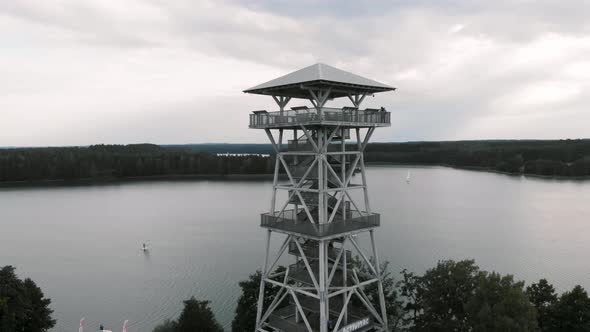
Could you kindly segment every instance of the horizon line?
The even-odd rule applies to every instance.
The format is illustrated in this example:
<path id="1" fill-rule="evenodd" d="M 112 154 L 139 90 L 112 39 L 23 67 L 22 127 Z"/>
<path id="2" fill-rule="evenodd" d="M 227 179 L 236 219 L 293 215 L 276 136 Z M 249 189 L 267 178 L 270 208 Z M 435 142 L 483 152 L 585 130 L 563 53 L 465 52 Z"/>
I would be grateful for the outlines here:
<path id="1" fill-rule="evenodd" d="M 186 143 L 164 143 L 164 144 L 145 142 L 139 143 L 99 143 L 75 145 L 49 145 L 13 146 L 0 146 L 0 149 L 38 148 L 61 148 L 88 147 L 98 145 L 121 145 L 123 146 L 148 144 L 160 146 L 176 146 L 199 145 L 272 145 L 269 143 L 243 143 L 221 142 Z M 501 139 L 471 139 L 449 140 L 421 140 L 399 141 L 377 141 L 371 143 L 395 143 L 399 144 L 412 143 L 429 143 L 452 142 L 470 142 L 515 141 L 563 141 L 570 140 L 577 141 L 590 140 L 590 138 L 569 138 L 547 139 L 528 138 L 524 139 L 516 139 L 505 138 Z"/>

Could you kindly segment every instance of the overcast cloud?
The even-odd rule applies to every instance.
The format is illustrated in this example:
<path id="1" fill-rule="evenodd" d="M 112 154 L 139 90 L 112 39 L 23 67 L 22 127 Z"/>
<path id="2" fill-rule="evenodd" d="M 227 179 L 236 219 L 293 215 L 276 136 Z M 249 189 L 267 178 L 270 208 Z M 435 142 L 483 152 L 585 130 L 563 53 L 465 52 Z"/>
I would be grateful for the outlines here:
<path id="1" fill-rule="evenodd" d="M 0 0 L 0 146 L 82 145 L 100 143 L 132 143 L 265 142 L 265 134 L 246 128 L 250 110 L 276 108 L 269 97 L 242 94 L 244 89 L 319 61 L 398 87 L 394 93 L 378 94 L 366 101 L 367 106 L 385 106 L 392 114 L 392 128 L 377 130 L 376 141 L 439 140 L 514 138 L 589 138 L 590 103 L 590 1 L 533 0 L 495 1 L 309 1 L 212 1 L 64 0 L 48 1 L 26 0 Z"/>

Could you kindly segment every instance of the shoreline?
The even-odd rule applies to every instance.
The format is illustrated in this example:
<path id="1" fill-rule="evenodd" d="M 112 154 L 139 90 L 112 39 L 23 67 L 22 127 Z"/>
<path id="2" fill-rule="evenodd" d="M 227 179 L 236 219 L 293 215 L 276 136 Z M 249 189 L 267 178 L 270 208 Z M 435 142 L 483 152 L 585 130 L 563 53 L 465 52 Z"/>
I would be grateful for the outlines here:
<path id="1" fill-rule="evenodd" d="M 66 180 L 65 179 L 45 180 L 19 181 L 0 182 L 0 188 L 44 187 L 59 187 L 82 186 L 105 185 L 130 182 L 147 182 L 170 181 L 202 180 L 209 181 L 264 181 L 273 179 L 273 174 L 189 174 L 185 175 L 181 174 L 174 174 L 172 175 L 140 176 L 130 177 L 113 177 L 91 178 L 86 178 Z"/>
<path id="2" fill-rule="evenodd" d="M 68 187 L 83 186 L 106 185 L 130 182 L 147 182 L 170 181 L 202 180 L 209 181 L 272 181 L 273 177 L 273 173 L 266 173 L 264 174 L 179 174 L 148 176 L 120 177 L 84 178 L 67 180 L 63 179 L 47 180 L 17 181 L 0 182 L 0 188 L 52 187 Z M 505 175 L 513 177 L 527 177 L 551 180 L 590 180 L 590 176 L 551 176 L 523 173 L 516 173 L 504 172 L 485 167 L 463 167 L 444 164 L 397 163 L 381 162 L 367 162 L 367 167 L 378 166 L 437 167 L 443 167 L 462 170 L 493 173 Z M 285 174 L 280 174 L 280 178 L 286 178 Z"/>
<path id="3" fill-rule="evenodd" d="M 445 167 L 460 170 L 467 170 L 472 171 L 493 173 L 505 175 L 515 177 L 522 177 L 520 176 L 528 177 L 544 179 L 565 180 L 590 180 L 590 176 L 555 176 L 543 175 L 527 173 L 517 173 L 505 172 L 486 167 L 472 166 L 455 166 L 447 164 L 437 164 L 403 163 L 374 162 L 367 162 L 366 165 L 371 166 L 406 166 L 411 167 L 418 166 Z"/>

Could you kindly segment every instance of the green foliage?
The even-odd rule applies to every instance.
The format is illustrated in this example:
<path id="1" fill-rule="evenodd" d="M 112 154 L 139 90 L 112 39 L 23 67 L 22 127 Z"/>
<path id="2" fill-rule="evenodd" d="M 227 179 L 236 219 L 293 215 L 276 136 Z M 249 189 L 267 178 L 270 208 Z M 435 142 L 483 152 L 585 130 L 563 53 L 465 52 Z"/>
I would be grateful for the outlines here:
<path id="1" fill-rule="evenodd" d="M 535 307 L 538 313 L 538 324 L 541 331 L 553 332 L 562 331 L 590 331 L 590 299 L 586 291 L 580 286 L 576 286 L 570 291 L 564 293 L 558 297 L 553 286 L 544 279 L 542 279 L 537 283 L 535 283 L 528 287 L 526 291 L 530 301 Z"/>
<path id="2" fill-rule="evenodd" d="M 404 300 L 402 330 L 415 331 L 546 331 L 554 332 L 565 331 L 590 331 L 590 299 L 587 293 L 582 287 L 578 286 L 558 297 L 553 286 L 543 279 L 524 289 L 524 283 L 515 281 L 511 275 L 503 275 L 481 271 L 472 260 L 458 261 L 441 261 L 435 267 L 428 270 L 422 276 L 403 270 L 402 279 L 398 284 L 400 294 Z"/>
<path id="3" fill-rule="evenodd" d="M 170 148 L 176 148 L 200 152 L 205 152 L 213 154 L 221 153 L 234 154 L 240 154 L 244 153 L 255 154 L 274 154 L 274 149 L 270 143 L 266 144 L 232 143 L 205 143 L 201 144 L 192 144 L 170 145 L 162 145 L 163 147 Z"/>
<path id="4" fill-rule="evenodd" d="M 117 178 L 149 176 L 182 175 L 216 175 L 239 174 L 263 174 L 272 173 L 273 164 L 271 158 L 254 155 L 246 156 L 218 156 L 203 152 L 198 152 L 187 149 L 167 148 L 149 144 L 139 144 L 135 145 L 97 145 L 86 147 L 38 148 L 0 149 L 0 182 L 15 181 L 61 180 L 88 179 Z"/>
<path id="5" fill-rule="evenodd" d="M 223 329 L 214 316 L 209 306 L 209 301 L 200 301 L 192 298 L 184 302 L 184 308 L 176 324 L 176 332 L 223 332 Z"/>
<path id="6" fill-rule="evenodd" d="M 536 310 L 531 304 L 523 289 L 524 287 L 524 282 L 515 282 L 512 275 L 502 276 L 496 273 L 480 272 L 478 276 L 474 294 L 468 300 L 465 306 L 465 312 L 467 320 L 467 325 L 474 331 L 536 331 L 537 325 Z"/>
<path id="7" fill-rule="evenodd" d="M 0 316 L 1 318 L 2 314 L 7 307 L 8 302 L 8 298 L 4 297 L 0 297 Z"/>
<path id="8" fill-rule="evenodd" d="M 394 278 L 389 270 L 389 262 L 385 261 L 381 265 L 380 269 L 387 316 L 390 328 L 395 329 L 402 325 L 402 319 L 403 311 L 402 307 L 403 303 L 400 299 L 399 292 Z M 379 304 L 379 298 L 378 285 L 374 283 L 367 286 L 365 293 L 372 303 Z"/>
<path id="9" fill-rule="evenodd" d="M 235 315 L 232 324 L 232 331 L 236 332 L 245 331 L 253 331 L 255 328 L 257 309 L 257 305 L 262 274 L 259 270 L 249 276 L 247 280 L 242 281 L 238 284 L 242 290 L 242 292 L 238 300 L 238 304 L 235 311 Z M 265 285 L 264 296 L 265 309 L 272 301 L 279 290 L 279 287 L 268 283 Z M 281 272 L 285 271 L 285 267 L 278 267 L 275 272 Z"/>
<path id="10" fill-rule="evenodd" d="M 0 269 L 0 331 L 16 331 L 39 332 L 47 331 L 55 325 L 55 321 L 51 317 L 52 311 L 49 307 L 51 301 L 45 297 L 40 288 L 30 279 L 21 280 L 16 276 L 14 267 L 7 266 Z"/>
<path id="11" fill-rule="evenodd" d="M 403 307 L 403 301 L 400 300 L 400 296 L 398 288 L 394 278 L 389 270 L 389 262 L 386 261 L 380 264 L 380 272 L 388 321 L 389 326 L 393 329 L 396 329 L 402 325 Z M 351 264 L 358 272 L 359 281 L 362 282 L 369 279 L 373 274 L 367 264 L 358 257 L 353 257 Z M 374 304 L 376 309 L 380 310 L 379 288 L 377 283 L 371 283 L 365 287 L 363 291 L 369 299 L 370 303 Z M 351 303 L 356 307 L 364 308 L 364 305 L 356 295 L 351 298 Z M 371 259 L 372 266 L 375 266 L 375 261 Z"/>
<path id="12" fill-rule="evenodd" d="M 257 310 L 257 301 L 259 294 L 259 290 L 261 278 L 261 271 L 257 270 L 255 274 L 250 275 L 248 279 L 239 283 L 242 292 L 238 300 L 234 318 L 232 322 L 232 331 L 236 332 L 241 331 L 253 331 L 255 326 Z M 270 293 L 270 289 L 265 289 L 265 303 L 267 299 L 267 293 Z"/>
<path id="13" fill-rule="evenodd" d="M 547 331 L 547 325 L 552 318 L 551 315 L 552 315 L 551 311 L 553 306 L 558 300 L 554 287 L 545 279 L 541 279 L 538 283 L 534 283 L 526 288 L 526 293 L 530 301 L 535 307 L 537 311 L 539 329 L 542 331 Z"/>
<path id="14" fill-rule="evenodd" d="M 396 283 L 389 271 L 387 262 L 381 265 L 382 280 L 391 331 L 540 331 L 590 331 L 590 299 L 585 290 L 578 286 L 558 297 L 553 286 L 544 279 L 525 288 L 523 281 L 515 281 L 512 275 L 503 275 L 493 272 L 481 271 L 472 259 L 459 261 L 444 260 L 421 275 L 403 270 L 401 280 Z M 242 291 L 236 310 L 236 315 L 232 323 L 232 332 L 254 330 L 261 273 L 258 271 L 240 284 Z M 361 282 L 367 279 L 370 274 L 369 268 L 356 256 L 351 262 Z M 378 287 L 375 283 L 364 288 L 364 292 L 379 311 Z M 264 302 L 268 306 L 279 288 L 267 285 L 264 296 Z M 352 306 L 364 307 L 353 295 Z M 156 332 L 170 332 L 174 330 L 169 329 Z"/>
<path id="15" fill-rule="evenodd" d="M 590 299 L 587 293 L 580 285 L 574 287 L 572 291 L 563 293 L 555 303 L 549 307 L 548 321 L 543 324 L 545 331 L 576 331 L 583 332 L 590 331 Z"/>
<path id="16" fill-rule="evenodd" d="M 223 332 L 223 327 L 219 324 L 209 306 L 209 301 L 200 301 L 191 296 L 190 300 L 184 301 L 184 307 L 177 321 L 169 320 L 165 321 L 154 329 L 153 332 Z"/>
<path id="17" fill-rule="evenodd" d="M 401 295 L 405 297 L 404 312 L 405 310 L 404 325 L 409 331 L 531 331 L 535 330 L 537 322 L 534 308 L 530 303 L 523 289 L 524 283 L 514 281 L 512 275 L 504 276 L 479 270 L 473 260 L 455 261 L 440 261 L 434 268 L 428 269 L 422 277 L 403 270 L 402 274 L 403 278 L 399 284 Z"/>
<path id="18" fill-rule="evenodd" d="M 161 146 L 150 144 L 128 145 L 95 145 L 86 147 L 35 148 L 0 149 L 0 182 L 14 181 L 63 180 L 137 177 L 142 176 L 253 174 L 268 174 L 273 172 L 273 159 L 259 156 L 215 156 L 215 152 L 258 153 L 270 154 L 271 148 L 269 144 L 214 144 Z M 365 151 L 365 161 L 372 162 L 445 165 L 461 167 L 475 167 L 505 172 L 555 176 L 590 176 L 590 140 L 501 140 L 497 141 L 417 142 L 399 143 L 373 143 L 368 145 Z"/>
<path id="19" fill-rule="evenodd" d="M 439 262 L 436 267 L 427 270 L 423 276 L 419 277 L 412 275 L 404 277 L 402 283 L 407 281 L 412 284 L 402 286 L 404 290 L 403 294 L 407 294 L 416 301 L 409 306 L 411 319 L 410 323 L 414 330 L 446 331 L 455 330 L 466 330 L 468 325 L 467 315 L 464 306 L 471 298 L 474 293 L 479 269 L 472 260 L 456 262 L 449 260 Z"/>
<path id="20" fill-rule="evenodd" d="M 399 143 L 372 143 L 367 146 L 365 160 L 371 162 L 382 162 L 416 164 L 447 165 L 461 167 L 474 167 L 494 170 L 511 173 L 520 173 L 553 176 L 590 176 L 590 140 L 584 139 L 568 140 L 512 140 L 478 141 L 417 142 Z"/>
<path id="21" fill-rule="evenodd" d="M 401 271 L 402 278 L 397 285 L 400 291 L 400 294 L 405 300 L 402 305 L 403 312 L 400 319 L 401 321 L 401 326 L 406 327 L 411 331 L 415 329 L 415 324 L 419 319 L 422 312 L 422 300 L 420 294 L 422 293 L 421 284 L 421 277 L 412 272 L 409 272 L 405 269 Z"/>
<path id="22" fill-rule="evenodd" d="M 168 319 L 164 321 L 164 322 L 157 326 L 156 327 L 153 331 L 154 332 L 175 332 L 177 331 L 176 322 L 172 320 Z"/>
<path id="23" fill-rule="evenodd" d="M 0 149 L 0 182 L 19 181 L 119 178 L 145 176 L 190 175 L 263 174 L 270 174 L 273 170 L 273 159 L 254 155 L 246 156 L 215 156 L 216 152 L 271 154 L 271 146 L 267 144 L 214 144 L 161 146 L 150 144 L 135 144 L 131 145 L 95 145 L 86 147 L 33 148 Z M 365 151 L 365 161 L 372 162 L 445 165 L 461 167 L 475 167 L 511 173 L 519 173 L 553 176 L 590 176 L 590 140 L 507 140 L 501 141 L 412 142 L 404 143 L 373 143 L 368 145 Z"/>

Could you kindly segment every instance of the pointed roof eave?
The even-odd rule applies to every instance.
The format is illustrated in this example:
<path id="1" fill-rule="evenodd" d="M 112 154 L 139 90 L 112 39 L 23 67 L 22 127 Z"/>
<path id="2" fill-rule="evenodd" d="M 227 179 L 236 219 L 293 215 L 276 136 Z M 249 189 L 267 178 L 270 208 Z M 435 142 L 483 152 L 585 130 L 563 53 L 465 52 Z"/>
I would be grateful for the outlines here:
<path id="1" fill-rule="evenodd" d="M 339 93 L 332 93 L 333 97 L 337 97 L 346 96 L 347 94 L 360 92 L 370 94 L 378 92 L 391 91 L 396 89 L 390 86 L 322 63 L 318 63 L 280 77 L 245 90 L 245 93 L 272 95 L 281 95 L 293 97 L 306 98 L 308 97 L 307 91 L 302 86 L 323 88 L 332 87 Z"/>

